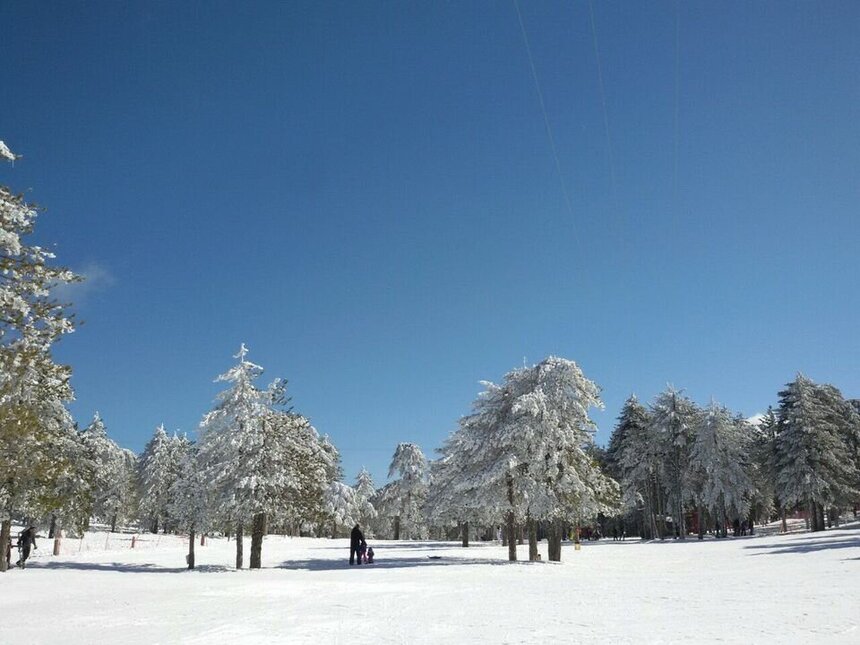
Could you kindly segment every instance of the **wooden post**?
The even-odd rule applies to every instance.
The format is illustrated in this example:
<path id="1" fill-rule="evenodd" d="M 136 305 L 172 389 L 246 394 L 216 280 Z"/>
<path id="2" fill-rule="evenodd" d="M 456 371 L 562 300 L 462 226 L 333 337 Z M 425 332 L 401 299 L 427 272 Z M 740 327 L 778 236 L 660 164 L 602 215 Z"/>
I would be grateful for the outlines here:
<path id="1" fill-rule="evenodd" d="M 136 535 L 133 535 L 131 539 L 131 547 L 129 548 L 134 549 L 135 547 L 136 539 Z"/>

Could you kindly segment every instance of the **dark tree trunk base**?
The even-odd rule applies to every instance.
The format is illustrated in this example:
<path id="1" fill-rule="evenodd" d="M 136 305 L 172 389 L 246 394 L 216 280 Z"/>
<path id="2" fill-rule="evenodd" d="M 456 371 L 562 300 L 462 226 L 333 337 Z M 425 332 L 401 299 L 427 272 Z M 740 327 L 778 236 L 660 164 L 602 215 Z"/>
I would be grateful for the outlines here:
<path id="1" fill-rule="evenodd" d="M 236 569 L 243 569 L 243 528 L 241 524 L 238 524 L 236 531 Z"/>
<path id="2" fill-rule="evenodd" d="M 261 554 L 263 538 L 266 531 L 266 513 L 257 513 L 253 519 L 252 538 L 249 569 L 257 569 L 261 568 Z"/>
<path id="3" fill-rule="evenodd" d="M 187 557 L 187 563 L 188 569 L 195 569 L 195 531 L 192 529 L 189 534 L 189 551 Z"/>

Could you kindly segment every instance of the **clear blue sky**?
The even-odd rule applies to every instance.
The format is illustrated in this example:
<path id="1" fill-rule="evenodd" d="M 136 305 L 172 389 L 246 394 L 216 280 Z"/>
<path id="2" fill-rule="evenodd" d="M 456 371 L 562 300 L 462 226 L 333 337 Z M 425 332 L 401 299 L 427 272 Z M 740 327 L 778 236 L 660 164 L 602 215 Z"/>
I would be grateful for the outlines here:
<path id="1" fill-rule="evenodd" d="M 192 433 L 220 387 L 212 383 L 244 340 L 267 374 L 289 378 L 293 404 L 340 447 L 348 482 L 364 464 L 381 484 L 397 441 L 417 441 L 431 456 L 480 390 L 479 379 L 499 380 L 511 368 L 554 354 L 573 359 L 602 387 L 607 411 L 594 415 L 605 443 L 623 401 L 632 391 L 648 401 L 670 381 L 703 403 L 712 397 L 749 416 L 764 409 L 798 369 L 859 398 L 860 230 L 860 4 L 853 2 L 679 3 L 593 2 L 599 69 L 587 2 L 522 2 L 521 8 L 570 206 L 566 205 L 515 8 L 511 2 L 340 3 L 94 2 L 6 2 L 0 5 L 0 137 L 26 158 L 0 170 L 0 180 L 47 207 L 37 238 L 56 244 L 60 260 L 93 278 L 73 294 L 85 325 L 59 345 L 57 356 L 74 367 L 75 415 L 83 425 L 97 408 L 118 442 L 139 451 L 158 423 Z"/>

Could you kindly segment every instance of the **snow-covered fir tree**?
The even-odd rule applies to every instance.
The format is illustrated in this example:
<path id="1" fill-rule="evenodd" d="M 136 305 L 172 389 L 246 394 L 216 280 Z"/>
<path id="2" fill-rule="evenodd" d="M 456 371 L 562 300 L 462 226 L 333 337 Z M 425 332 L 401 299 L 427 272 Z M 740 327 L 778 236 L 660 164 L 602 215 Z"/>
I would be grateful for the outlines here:
<path id="1" fill-rule="evenodd" d="M 92 421 L 81 434 L 85 457 L 90 474 L 87 495 L 91 510 L 90 515 L 100 521 L 108 523 L 111 527 L 111 531 L 115 531 L 118 520 L 130 517 L 133 511 L 134 487 L 134 471 L 136 467 L 136 458 L 130 451 L 122 449 L 109 437 L 104 422 L 97 411 Z"/>
<path id="2" fill-rule="evenodd" d="M 332 519 L 332 537 L 347 535 L 353 526 L 360 524 L 361 514 L 360 502 L 355 489 L 341 482 L 336 481 L 329 484 L 328 495 L 328 512 Z"/>
<path id="3" fill-rule="evenodd" d="M 689 487 L 690 498 L 698 507 L 699 535 L 702 539 L 705 520 L 703 511 L 707 511 L 712 518 L 717 518 L 724 538 L 729 520 L 745 519 L 748 512 L 752 485 L 745 469 L 745 459 L 748 452 L 744 433 L 746 429 L 734 420 L 728 409 L 713 402 L 699 417 L 689 454 L 688 470 L 685 479 Z"/>
<path id="4" fill-rule="evenodd" d="M 236 527 L 237 569 L 243 565 L 242 538 L 246 522 L 253 523 L 250 568 L 260 568 L 262 543 L 270 519 L 281 520 L 301 517 L 299 505 L 307 512 L 314 506 L 323 515 L 326 486 L 339 478 L 340 471 L 338 451 L 326 437 L 321 437 L 305 418 L 282 409 L 286 402 L 285 383 L 278 378 L 266 389 L 257 389 L 255 382 L 264 370 L 246 359 L 247 349 L 243 343 L 236 357 L 239 362 L 215 381 L 229 383 L 230 387 L 219 395 L 216 407 L 204 417 L 200 427 L 200 451 L 216 513 L 222 522 L 232 523 Z"/>
<path id="5" fill-rule="evenodd" d="M 776 470 L 776 439 L 778 427 L 778 420 L 773 409 L 770 405 L 766 412 L 754 423 L 748 425 L 750 435 L 749 448 L 749 475 L 754 490 L 750 501 L 751 507 L 751 528 L 754 532 L 755 521 L 769 521 L 774 511 Z M 785 508 L 780 508 L 782 518 L 785 523 Z"/>
<path id="6" fill-rule="evenodd" d="M 161 526 L 167 532 L 170 518 L 169 509 L 171 487 L 179 476 L 182 462 L 189 444 L 186 438 L 168 436 L 162 424 L 158 426 L 139 459 L 138 470 L 139 511 L 142 520 L 149 523 L 151 532 L 156 533 Z"/>
<path id="7" fill-rule="evenodd" d="M 354 488 L 356 495 L 359 508 L 359 522 L 364 532 L 366 537 L 374 537 L 374 522 L 377 518 L 378 514 L 371 501 L 375 494 L 376 490 L 370 473 L 363 467 L 356 477 L 356 480 Z"/>
<path id="8" fill-rule="evenodd" d="M 0 328 L 0 544 L 5 544 L 10 535 L 12 514 L 23 510 L 25 504 L 33 511 L 41 507 L 56 506 L 58 501 L 50 493 L 57 490 L 58 479 L 67 465 L 58 444 L 68 437 L 66 423 L 55 423 L 59 409 L 74 397 L 69 382 L 70 368 L 54 363 L 50 348 L 61 336 L 73 330 L 73 323 L 65 305 L 52 296 L 51 289 L 59 284 L 79 281 L 79 277 L 67 269 L 51 265 L 54 255 L 42 247 L 28 242 L 36 224 L 37 208 L 0 184 Z M 2 158 L 11 161 L 16 157 L 4 143 Z M 0 557 L 0 572 L 6 569 L 6 560 Z"/>
<path id="9" fill-rule="evenodd" d="M 196 445 L 190 444 L 182 456 L 178 476 L 172 484 L 170 490 L 170 500 L 168 504 L 168 512 L 179 530 L 188 532 L 189 549 L 186 560 L 189 569 L 195 569 L 195 539 L 198 532 L 202 533 L 207 530 L 209 519 L 209 489 L 207 484 L 205 470 L 199 460 L 199 452 Z"/>
<path id="10" fill-rule="evenodd" d="M 647 408 L 639 402 L 636 396 L 631 396 L 624 404 L 611 438 L 608 451 L 608 457 L 614 474 L 620 482 L 623 507 L 639 515 L 640 535 L 644 538 L 662 537 L 663 521 L 665 514 L 662 510 L 661 503 L 662 498 L 659 474 L 661 467 L 657 450 L 657 443 L 652 436 L 652 423 Z"/>
<path id="11" fill-rule="evenodd" d="M 779 394 L 780 399 L 778 411 L 779 430 L 776 437 L 775 462 L 777 496 L 783 506 L 790 507 L 798 505 L 808 509 L 812 531 L 825 530 L 825 509 L 858 497 L 857 470 L 846 439 L 851 435 L 849 408 L 837 389 L 828 385 L 818 385 L 800 373 Z"/>
<path id="12" fill-rule="evenodd" d="M 391 522 L 393 539 L 399 540 L 403 534 L 408 540 L 424 536 L 426 527 L 422 511 L 423 504 L 427 489 L 428 461 L 417 444 L 405 442 L 397 445 L 389 470 L 389 477 L 396 477 L 385 490 L 385 495 L 380 501 L 379 512 L 387 515 Z"/>
<path id="13" fill-rule="evenodd" d="M 667 390 L 657 396 L 651 406 L 650 413 L 652 432 L 660 460 L 662 474 L 661 478 L 667 499 L 666 508 L 673 519 L 673 531 L 681 540 L 686 539 L 685 502 L 693 496 L 687 476 L 690 450 L 694 429 L 697 425 L 700 411 L 691 400 L 670 386 Z"/>
<path id="14" fill-rule="evenodd" d="M 442 450 L 443 460 L 438 486 L 451 488 L 447 495 L 453 500 L 459 495 L 467 513 L 476 509 L 499 518 L 504 517 L 509 546 L 509 559 L 516 560 L 515 527 L 518 521 L 529 525 L 531 558 L 536 558 L 536 521 L 546 521 L 548 528 L 550 559 L 559 560 L 563 519 L 586 519 L 616 506 L 618 485 L 603 473 L 590 454 L 594 425 L 588 414 L 589 407 L 602 407 L 598 387 L 584 376 L 575 362 L 551 356 L 533 367 L 514 370 L 506 375 L 502 386 L 484 381 L 485 390 L 474 403 L 472 414 L 461 419 L 459 429 L 450 436 Z"/>

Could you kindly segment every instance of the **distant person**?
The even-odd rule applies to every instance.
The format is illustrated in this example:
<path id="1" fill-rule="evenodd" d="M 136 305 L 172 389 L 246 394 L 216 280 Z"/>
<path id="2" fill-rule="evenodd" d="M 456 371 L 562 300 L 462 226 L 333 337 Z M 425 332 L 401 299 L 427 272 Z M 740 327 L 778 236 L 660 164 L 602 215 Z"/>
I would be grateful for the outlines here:
<path id="1" fill-rule="evenodd" d="M 366 563 L 366 559 L 367 543 L 363 542 L 359 545 L 358 558 L 359 564 Z"/>
<path id="2" fill-rule="evenodd" d="M 372 547 L 368 547 L 366 557 L 366 563 L 369 564 L 373 564 L 374 562 L 374 551 Z"/>
<path id="3" fill-rule="evenodd" d="M 19 534 L 17 545 L 20 552 L 20 560 L 16 563 L 21 569 L 25 568 L 25 564 L 30 555 L 31 546 L 34 548 L 38 548 L 35 540 L 36 534 L 36 530 L 35 526 L 31 525 Z"/>
<path id="4" fill-rule="evenodd" d="M 350 551 L 349 564 L 353 565 L 357 555 L 357 565 L 362 565 L 360 549 L 363 544 L 366 548 L 366 542 L 358 524 L 356 524 L 352 530 L 350 540 Z"/>

